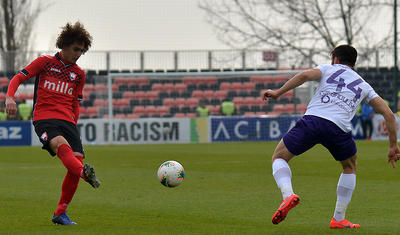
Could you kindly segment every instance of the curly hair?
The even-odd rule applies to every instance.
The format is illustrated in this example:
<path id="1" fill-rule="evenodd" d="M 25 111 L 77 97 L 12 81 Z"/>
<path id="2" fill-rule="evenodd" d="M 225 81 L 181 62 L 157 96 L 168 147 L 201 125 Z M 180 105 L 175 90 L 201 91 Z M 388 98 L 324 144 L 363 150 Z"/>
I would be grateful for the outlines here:
<path id="1" fill-rule="evenodd" d="M 92 37 L 89 33 L 79 21 L 77 21 L 73 26 L 71 23 L 67 23 L 63 28 L 62 26 L 62 30 L 58 36 L 56 43 L 56 47 L 60 49 L 62 49 L 71 45 L 74 43 L 82 43 L 84 46 L 84 52 L 89 51 L 87 50 L 91 47 L 92 41 Z"/>

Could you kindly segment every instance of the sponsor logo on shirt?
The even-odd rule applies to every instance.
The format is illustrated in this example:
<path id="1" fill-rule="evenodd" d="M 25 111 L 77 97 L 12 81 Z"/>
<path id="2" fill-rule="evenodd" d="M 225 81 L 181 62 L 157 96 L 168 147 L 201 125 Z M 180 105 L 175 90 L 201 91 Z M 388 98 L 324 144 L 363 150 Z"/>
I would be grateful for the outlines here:
<path id="1" fill-rule="evenodd" d="M 67 82 L 60 81 L 56 82 L 51 82 L 47 80 L 44 83 L 44 88 L 46 88 L 53 91 L 60 92 L 65 94 L 72 95 L 73 91 L 73 87 L 69 87 L 69 83 Z"/>
<path id="2" fill-rule="evenodd" d="M 70 72 L 70 77 L 71 81 L 74 81 L 75 80 L 77 76 L 74 72 Z"/>
<path id="3" fill-rule="evenodd" d="M 51 70 L 49 71 L 54 71 L 60 73 L 62 72 L 58 69 L 53 67 L 49 69 Z"/>

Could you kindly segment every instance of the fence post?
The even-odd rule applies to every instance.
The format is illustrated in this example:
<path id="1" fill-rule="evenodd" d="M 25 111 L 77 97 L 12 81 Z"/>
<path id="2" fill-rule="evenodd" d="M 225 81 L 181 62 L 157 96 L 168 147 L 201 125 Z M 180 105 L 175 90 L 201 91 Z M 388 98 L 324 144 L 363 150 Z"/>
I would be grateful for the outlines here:
<path id="1" fill-rule="evenodd" d="M 142 50 L 140 53 L 140 70 L 143 71 L 144 71 L 144 53 Z"/>
<path id="2" fill-rule="evenodd" d="M 106 53 L 106 66 L 107 74 L 111 73 L 110 72 L 110 53 L 108 50 Z"/>
<path id="3" fill-rule="evenodd" d="M 208 51 L 208 69 L 211 70 L 212 68 L 212 51 Z"/>
<path id="4" fill-rule="evenodd" d="M 242 69 L 245 70 L 246 68 L 246 52 L 244 49 L 241 54 L 242 54 Z"/>
<path id="5" fill-rule="evenodd" d="M 174 65 L 175 71 L 178 70 L 178 52 L 176 51 L 174 51 Z"/>

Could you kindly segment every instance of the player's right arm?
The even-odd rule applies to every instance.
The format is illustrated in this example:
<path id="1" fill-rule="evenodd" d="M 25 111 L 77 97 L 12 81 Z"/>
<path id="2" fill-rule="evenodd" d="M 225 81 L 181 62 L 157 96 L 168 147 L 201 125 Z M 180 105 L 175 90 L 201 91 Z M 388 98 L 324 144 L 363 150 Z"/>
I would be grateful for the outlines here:
<path id="1" fill-rule="evenodd" d="M 291 90 L 303 84 L 304 82 L 309 81 L 316 81 L 321 79 L 322 73 L 320 69 L 311 69 L 303 71 L 297 74 L 289 80 L 280 88 L 276 90 L 267 90 L 264 92 L 263 99 L 266 100 L 269 98 L 277 99 L 279 97 L 283 94 L 290 90 Z"/>
<path id="2" fill-rule="evenodd" d="M 392 162 L 391 163 L 394 169 L 396 167 L 395 162 L 400 159 L 400 150 L 397 141 L 396 119 L 393 113 L 386 103 L 380 96 L 373 98 L 369 103 L 374 109 L 377 113 L 381 114 L 384 117 L 389 134 L 389 145 L 388 162 Z"/>
<path id="3" fill-rule="evenodd" d="M 6 111 L 9 116 L 13 116 L 16 114 L 17 110 L 17 106 L 15 100 L 15 94 L 20 84 L 24 82 L 30 78 L 35 76 L 39 74 L 42 70 L 47 60 L 47 56 L 40 56 L 29 64 L 27 67 L 22 70 L 12 78 L 9 84 L 7 92 L 5 104 L 6 106 Z"/>

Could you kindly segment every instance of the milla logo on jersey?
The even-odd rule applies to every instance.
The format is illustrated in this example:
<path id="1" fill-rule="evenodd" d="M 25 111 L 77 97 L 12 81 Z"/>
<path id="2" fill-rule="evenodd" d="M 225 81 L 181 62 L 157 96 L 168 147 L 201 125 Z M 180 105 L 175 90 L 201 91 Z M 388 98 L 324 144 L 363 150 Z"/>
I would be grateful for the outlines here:
<path id="1" fill-rule="evenodd" d="M 62 81 L 55 82 L 51 82 L 47 80 L 44 83 L 44 88 L 46 88 L 53 91 L 60 92 L 65 94 L 72 95 L 73 91 L 73 87 L 69 87 L 69 83 L 67 82 L 60 82 Z"/>

